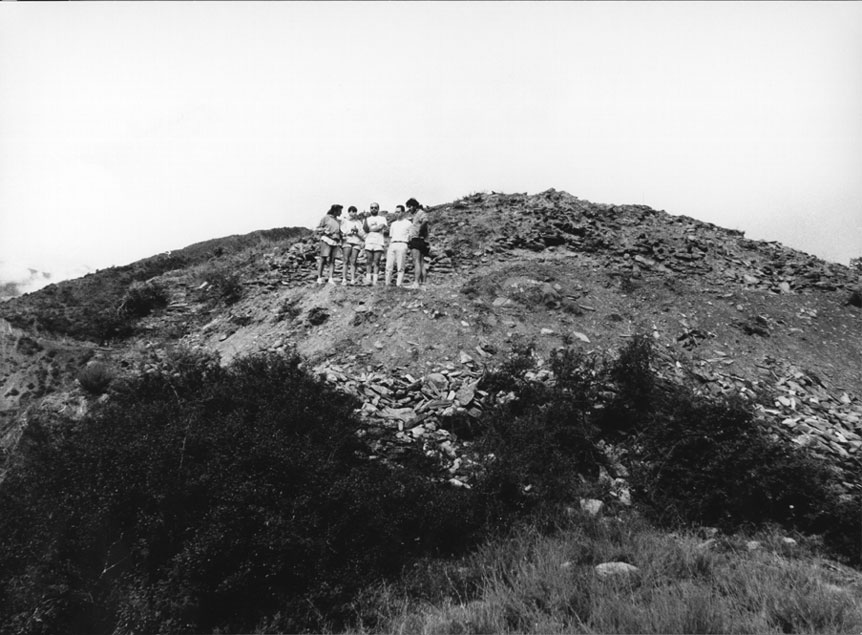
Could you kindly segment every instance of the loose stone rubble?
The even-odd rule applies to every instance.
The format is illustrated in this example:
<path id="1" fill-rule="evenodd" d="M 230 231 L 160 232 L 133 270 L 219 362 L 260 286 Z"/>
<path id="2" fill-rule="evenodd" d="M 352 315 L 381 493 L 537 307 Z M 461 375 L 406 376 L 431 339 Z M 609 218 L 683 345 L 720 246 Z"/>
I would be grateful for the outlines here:
<path id="1" fill-rule="evenodd" d="M 376 456 L 397 457 L 404 446 L 419 442 L 428 456 L 436 456 L 451 477 L 450 484 L 457 486 L 467 486 L 470 475 L 477 467 L 475 458 L 470 457 L 470 441 L 458 441 L 455 435 L 444 427 L 443 423 L 457 416 L 478 419 L 486 408 L 488 393 L 477 388 L 484 371 L 466 352 L 460 351 L 461 366 L 450 363 L 418 378 L 408 374 L 387 374 L 369 369 L 357 372 L 340 365 L 326 362 L 314 370 L 343 391 L 359 399 L 362 405 L 357 411 L 365 424 L 359 435 L 365 439 Z"/>
<path id="2" fill-rule="evenodd" d="M 465 351 L 460 351 L 461 366 L 451 363 L 418 377 L 408 374 L 389 374 L 369 369 L 360 371 L 329 362 L 321 364 L 314 370 L 339 389 L 356 397 L 363 405 L 357 410 L 364 423 L 360 436 L 366 440 L 376 457 L 397 457 L 404 446 L 419 442 L 427 455 L 436 457 L 451 477 L 451 485 L 469 487 L 470 480 L 483 459 L 472 452 L 471 442 L 462 440 L 446 427 L 453 417 L 461 416 L 477 420 L 492 403 L 506 401 L 506 394 L 491 395 L 478 388 L 483 375 L 490 370 L 476 362 Z M 773 365 L 769 367 L 776 380 L 768 385 L 726 373 L 711 365 L 698 367 L 686 373 L 678 363 L 667 364 L 669 357 L 665 354 L 659 356 L 664 365 L 657 373 L 666 378 L 672 375 L 684 382 L 693 378 L 715 396 L 737 395 L 751 402 L 761 423 L 775 434 L 809 450 L 826 459 L 842 474 L 862 466 L 862 402 L 845 392 L 834 396 L 823 383 L 790 366 Z M 611 483 L 615 497 L 625 505 L 631 502 L 627 481 L 617 478 Z M 553 382 L 553 374 L 547 368 L 525 374 L 528 381 Z M 757 403 L 756 399 L 765 389 L 776 395 L 773 404 Z M 841 484 L 845 492 L 857 491 L 862 485 L 845 479 Z"/>

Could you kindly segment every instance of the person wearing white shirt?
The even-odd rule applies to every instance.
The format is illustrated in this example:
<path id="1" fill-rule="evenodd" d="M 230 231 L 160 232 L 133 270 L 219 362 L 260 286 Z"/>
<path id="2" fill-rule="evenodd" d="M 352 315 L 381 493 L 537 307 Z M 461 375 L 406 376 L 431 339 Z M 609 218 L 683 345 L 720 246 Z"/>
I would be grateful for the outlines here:
<path id="1" fill-rule="evenodd" d="M 379 212 L 379 203 L 373 202 L 370 206 L 370 211 L 363 224 L 363 229 L 365 233 L 366 268 L 365 279 L 366 285 L 376 285 L 378 278 L 381 256 L 385 247 L 385 233 L 389 223 Z"/>
<path id="2" fill-rule="evenodd" d="M 357 208 L 351 205 L 348 209 L 348 218 L 342 221 L 341 226 L 341 233 L 344 238 L 342 264 L 342 286 L 348 285 L 347 273 L 349 267 L 350 273 L 350 285 L 356 285 L 356 263 L 359 253 L 362 249 L 365 236 L 363 228 L 363 223 L 358 219 Z"/>
<path id="3" fill-rule="evenodd" d="M 391 223 L 389 227 L 390 242 L 387 252 L 385 270 L 385 285 L 390 286 L 393 268 L 397 270 L 396 286 L 403 286 L 404 271 L 410 230 L 412 223 L 410 219 L 405 217 L 405 211 L 403 206 L 399 205 L 396 209 L 396 220 Z"/>

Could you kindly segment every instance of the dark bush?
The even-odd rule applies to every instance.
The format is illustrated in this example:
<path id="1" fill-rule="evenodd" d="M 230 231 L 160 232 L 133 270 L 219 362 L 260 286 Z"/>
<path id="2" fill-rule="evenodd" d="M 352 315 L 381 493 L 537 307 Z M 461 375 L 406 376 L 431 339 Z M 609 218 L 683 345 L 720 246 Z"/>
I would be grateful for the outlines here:
<path id="1" fill-rule="evenodd" d="M 238 301 L 242 296 L 242 284 L 240 280 L 239 274 L 226 268 L 219 268 L 210 271 L 205 278 L 220 298 L 224 300 L 226 304 L 232 304 Z"/>
<path id="2" fill-rule="evenodd" d="M 862 558 L 857 540 L 862 533 L 857 499 L 844 501 L 836 494 L 834 474 L 825 463 L 786 441 L 773 438 L 755 418 L 749 402 L 699 397 L 685 387 L 659 380 L 651 367 L 654 354 L 649 337 L 639 336 L 631 340 L 610 363 L 570 348 L 559 350 L 550 360 L 555 380 L 552 385 L 525 379 L 530 349 L 515 350 L 511 360 L 485 380 L 485 390 L 510 391 L 510 398 L 489 413 L 469 432 L 479 434 L 479 447 L 497 457 L 489 464 L 487 486 L 495 488 L 496 501 L 523 510 L 569 501 L 583 485 L 582 477 L 595 478 L 601 465 L 608 467 L 598 440 L 612 440 L 632 464 L 631 483 L 635 497 L 652 519 L 669 526 L 696 524 L 718 525 L 729 530 L 772 523 L 821 536 L 836 555 L 858 562 Z"/>
<path id="3" fill-rule="evenodd" d="M 280 322 L 284 320 L 293 321 L 300 315 L 301 309 L 298 305 L 298 300 L 285 300 L 279 307 L 278 311 L 272 320 L 275 322 Z M 357 314 L 358 317 L 361 314 Z"/>
<path id="4" fill-rule="evenodd" d="M 489 373 L 482 378 L 481 389 L 491 392 L 517 390 L 524 387 L 525 372 L 535 369 L 536 361 L 533 356 L 535 346 L 534 342 L 521 342 L 514 345 L 511 353 L 498 370 Z"/>
<path id="5" fill-rule="evenodd" d="M 434 468 L 420 452 L 407 452 L 408 467 L 390 467 L 370 459 L 356 436 L 355 402 L 305 374 L 296 356 L 264 356 L 242 359 L 225 370 L 214 358 L 183 354 L 172 357 L 160 372 L 127 382 L 83 421 L 52 426 L 33 423 L 0 493 L 0 631 L 11 633 L 58 632 L 155 632 L 252 631 L 262 624 L 273 630 L 295 631 L 337 624 L 354 592 L 382 576 L 394 574 L 414 555 L 454 552 L 478 539 L 488 516 L 477 493 L 436 485 Z"/>
<path id="6" fill-rule="evenodd" d="M 143 317 L 158 309 L 163 308 L 168 305 L 169 297 L 167 292 L 160 284 L 153 282 L 144 283 L 134 282 L 127 291 L 118 309 L 118 314 L 132 318 Z"/>
<path id="7" fill-rule="evenodd" d="M 512 391 L 515 397 L 486 414 L 480 427 L 484 432 L 479 444 L 483 452 L 493 454 L 495 458 L 488 467 L 485 486 L 493 489 L 493 498 L 504 507 L 524 511 L 538 509 L 569 501 L 576 497 L 582 488 L 584 478 L 595 478 L 605 457 L 597 445 L 599 438 L 591 413 L 599 386 L 599 361 L 572 349 L 559 350 L 550 360 L 555 379 L 553 384 L 524 380 L 524 374 L 531 351 L 527 348 L 517 350 L 511 360 L 490 379 L 489 387 Z"/>
<path id="8" fill-rule="evenodd" d="M 307 317 L 309 324 L 316 326 L 320 325 L 327 321 L 330 316 L 327 310 L 322 307 L 314 307 L 309 310 Z"/>
<path id="9" fill-rule="evenodd" d="M 101 362 L 93 362 L 84 367 L 78 374 L 77 378 L 79 383 L 84 390 L 92 394 L 97 395 L 103 394 L 109 387 L 115 376 L 114 372 L 105 364 Z"/>
<path id="10" fill-rule="evenodd" d="M 609 383 L 615 390 L 614 397 L 599 414 L 597 422 L 606 436 L 614 440 L 619 439 L 621 434 L 628 434 L 642 425 L 653 409 L 653 401 L 656 388 L 655 376 L 651 367 L 653 357 L 652 344 L 648 336 L 636 335 L 619 352 L 618 356 L 603 369 Z"/>
<path id="11" fill-rule="evenodd" d="M 652 517 L 659 522 L 672 525 L 692 523 L 714 525 L 730 530 L 742 527 L 775 524 L 804 532 L 823 535 L 827 545 L 838 556 L 859 561 L 858 537 L 862 531 L 857 506 L 853 514 L 849 503 L 842 503 L 834 487 L 835 477 L 826 463 L 789 443 L 772 438 L 754 417 L 749 404 L 736 400 L 706 400 L 678 386 L 664 394 L 659 403 L 645 418 L 646 422 L 629 442 L 636 464 L 632 475 L 636 498 L 646 503 Z"/>

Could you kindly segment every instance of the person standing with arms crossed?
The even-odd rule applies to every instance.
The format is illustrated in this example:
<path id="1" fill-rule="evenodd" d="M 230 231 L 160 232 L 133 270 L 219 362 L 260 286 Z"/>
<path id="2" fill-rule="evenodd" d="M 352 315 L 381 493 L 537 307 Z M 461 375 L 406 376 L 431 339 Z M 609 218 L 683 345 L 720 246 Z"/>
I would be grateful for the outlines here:
<path id="1" fill-rule="evenodd" d="M 381 258 L 385 245 L 385 238 L 384 234 L 388 228 L 388 224 L 385 218 L 379 214 L 379 203 L 373 202 L 370 206 L 370 215 L 364 220 L 363 229 L 365 233 L 366 267 L 365 281 L 366 285 L 376 285 L 378 278 Z"/>
<path id="2" fill-rule="evenodd" d="M 408 210 L 408 214 L 412 215 L 412 224 L 409 237 L 408 246 L 412 252 L 414 267 L 414 280 L 410 288 L 415 289 L 424 288 L 427 280 L 427 273 L 425 259 L 430 253 L 430 248 L 427 241 L 429 226 L 427 208 L 423 208 L 415 198 L 410 198 L 406 203 Z"/>

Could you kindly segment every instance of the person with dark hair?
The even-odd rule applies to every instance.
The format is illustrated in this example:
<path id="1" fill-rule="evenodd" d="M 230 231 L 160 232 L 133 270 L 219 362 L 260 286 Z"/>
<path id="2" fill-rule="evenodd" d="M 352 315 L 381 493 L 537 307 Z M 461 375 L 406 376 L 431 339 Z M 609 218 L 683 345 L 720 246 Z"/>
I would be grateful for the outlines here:
<path id="1" fill-rule="evenodd" d="M 403 283 L 408 237 L 411 225 L 411 221 L 406 214 L 404 206 L 398 205 L 396 209 L 395 220 L 390 224 L 389 231 L 390 240 L 387 252 L 385 268 L 385 286 L 390 286 L 393 269 L 397 270 L 396 286 L 401 287 Z"/>
<path id="2" fill-rule="evenodd" d="M 365 235 L 363 228 L 363 224 L 358 217 L 358 209 L 354 206 L 348 207 L 348 218 L 342 221 L 341 226 L 341 231 L 344 238 L 342 262 L 342 287 L 348 284 L 347 277 L 348 267 L 350 270 L 350 285 L 356 285 L 356 260 L 362 248 Z"/>
<path id="3" fill-rule="evenodd" d="M 325 262 L 329 267 L 329 276 L 328 281 L 331 285 L 336 283 L 333 278 L 334 272 L 334 264 L 335 250 L 341 243 L 341 228 L 339 220 L 344 206 L 334 203 L 315 229 L 315 233 L 320 234 L 320 251 L 318 259 L 317 278 L 316 283 L 319 285 L 324 283 L 323 272 Z"/>
<path id="4" fill-rule="evenodd" d="M 427 242 L 429 227 L 427 208 L 420 205 L 416 199 L 412 198 L 406 202 L 408 209 L 408 214 L 412 215 L 412 224 L 410 230 L 408 246 L 412 252 L 414 267 L 414 280 L 410 287 L 414 289 L 423 288 L 427 280 L 427 272 L 425 258 L 430 255 L 430 248 Z"/>
<path id="5" fill-rule="evenodd" d="M 370 206 L 370 211 L 363 224 L 365 235 L 366 266 L 365 281 L 366 285 L 376 285 L 379 274 L 381 256 L 385 247 L 385 233 L 388 227 L 387 221 L 379 212 L 379 203 L 373 202 Z"/>

